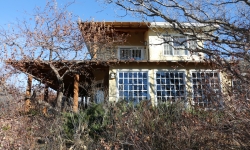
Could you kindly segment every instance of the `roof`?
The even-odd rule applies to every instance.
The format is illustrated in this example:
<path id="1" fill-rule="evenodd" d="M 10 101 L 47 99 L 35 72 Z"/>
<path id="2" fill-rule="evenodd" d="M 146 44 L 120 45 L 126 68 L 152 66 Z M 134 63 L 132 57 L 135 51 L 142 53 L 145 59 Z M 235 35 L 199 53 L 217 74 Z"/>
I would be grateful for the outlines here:
<path id="1" fill-rule="evenodd" d="M 147 31 L 149 29 L 150 23 L 142 22 L 83 22 L 80 24 L 87 26 L 91 26 L 93 24 L 98 24 L 99 26 L 103 25 L 104 27 L 108 27 L 113 28 L 116 30 L 114 31 L 122 32 L 135 31 L 139 32 L 137 31 Z"/>
<path id="2" fill-rule="evenodd" d="M 173 28 L 178 25 L 176 24 L 178 23 L 160 22 L 119 22 L 113 21 L 115 22 L 83 22 L 81 23 L 86 25 L 86 24 L 90 25 L 93 23 L 99 24 L 100 25 L 104 25 L 105 27 L 109 27 L 108 26 L 113 28 L 117 31 L 122 31 L 124 32 L 129 31 L 133 31 L 133 30 L 138 32 L 139 31 L 146 31 L 150 28 L 160 27 L 163 28 Z M 214 25 L 202 23 L 193 23 L 183 22 L 185 23 L 180 23 L 181 26 L 185 28 L 202 28 L 208 30 L 215 29 L 219 27 L 218 25 Z"/>

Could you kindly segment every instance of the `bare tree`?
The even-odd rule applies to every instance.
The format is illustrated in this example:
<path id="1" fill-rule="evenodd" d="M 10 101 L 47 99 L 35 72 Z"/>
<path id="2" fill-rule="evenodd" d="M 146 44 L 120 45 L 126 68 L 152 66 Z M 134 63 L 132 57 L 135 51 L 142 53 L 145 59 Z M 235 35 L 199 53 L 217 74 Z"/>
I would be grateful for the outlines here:
<path id="1" fill-rule="evenodd" d="M 104 0 L 104 2 L 118 6 L 128 14 L 134 15 L 144 21 L 163 21 L 170 24 L 171 26 L 181 34 L 188 35 L 191 39 L 204 41 L 204 46 L 196 49 L 188 49 L 192 52 L 200 52 L 204 53 L 220 67 L 240 78 L 240 79 L 248 82 L 248 79 L 242 77 L 236 66 L 231 63 L 235 61 L 244 61 L 246 65 L 250 63 L 250 57 L 249 53 L 250 47 L 250 2 L 247 0 L 224 0 L 220 1 L 214 0 L 142 0 L 129 0 L 125 1 L 121 0 Z M 197 25 L 201 25 L 203 28 L 210 27 L 201 31 L 203 36 L 200 36 L 194 28 L 195 25 L 197 29 Z"/>
<path id="2" fill-rule="evenodd" d="M 63 8 L 58 8 L 56 1 L 52 1 L 47 3 L 46 7 L 44 9 L 36 8 L 35 13 L 28 21 L 17 21 L 17 23 L 7 31 L 5 30 L 1 32 L 1 36 L 5 50 L 5 53 L 2 53 L 3 57 L 11 60 L 9 61 L 19 61 L 14 65 L 18 66 L 22 66 L 24 62 L 30 63 L 43 64 L 47 64 L 53 72 L 57 79 L 58 85 L 58 91 L 57 104 L 60 108 L 64 87 L 63 80 L 64 76 L 71 72 L 77 71 L 74 69 L 74 65 L 70 64 L 63 64 L 57 67 L 55 61 L 70 60 L 74 60 L 78 58 L 84 59 L 87 57 L 81 57 L 85 54 L 84 51 L 84 42 L 81 33 L 78 28 L 77 22 L 74 20 L 74 16 L 70 13 L 66 11 L 67 7 L 73 3 L 68 4 Z M 39 68 L 30 68 L 34 70 Z"/>
<path id="3" fill-rule="evenodd" d="M 65 80 L 68 80 L 68 76 L 73 76 L 74 74 L 83 75 L 88 79 L 80 81 L 82 82 L 81 88 L 82 86 L 83 88 L 86 81 L 91 80 L 91 65 L 84 62 L 92 60 L 99 61 L 95 56 L 95 53 L 99 52 L 99 49 L 104 50 L 111 45 L 118 42 L 123 42 L 123 36 L 119 35 L 119 36 L 110 29 L 105 27 L 102 23 L 87 22 L 83 22 L 71 13 L 67 11 L 68 6 L 74 3 L 74 1 L 65 5 L 63 8 L 57 7 L 57 2 L 54 0 L 48 2 L 44 9 L 38 8 L 35 9 L 35 13 L 27 20 L 21 21 L 17 19 L 17 23 L 13 24 L 7 29 L 2 29 L 0 33 L 1 46 L 3 51 L 0 55 L 2 60 L 4 60 L 19 70 L 31 74 L 36 74 L 34 78 L 48 85 L 56 90 L 57 90 L 57 105 L 60 110 L 62 102 L 62 96 L 67 93 L 67 87 L 64 86 Z M 95 46 L 94 51 L 87 51 L 86 45 L 89 46 Z M 57 85 L 55 88 L 55 80 Z"/>

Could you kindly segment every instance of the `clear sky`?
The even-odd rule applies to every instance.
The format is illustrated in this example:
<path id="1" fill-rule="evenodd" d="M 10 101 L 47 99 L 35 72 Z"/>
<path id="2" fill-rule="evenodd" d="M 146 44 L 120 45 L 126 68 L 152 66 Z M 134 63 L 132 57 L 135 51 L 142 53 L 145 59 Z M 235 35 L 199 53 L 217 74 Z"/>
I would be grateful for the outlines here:
<path id="1" fill-rule="evenodd" d="M 111 5 L 106 5 L 99 1 L 102 1 L 100 0 L 75 0 L 75 3 L 71 5 L 68 9 L 68 11 L 73 13 L 73 14 L 78 16 L 83 20 L 107 21 L 136 21 L 136 19 L 129 16 L 123 17 L 119 17 L 118 14 L 119 12 L 119 15 L 126 15 L 125 11 L 123 11 L 119 10 L 117 6 Z M 16 21 L 16 19 L 20 19 L 21 20 L 25 18 L 29 18 L 27 14 L 31 15 L 34 11 L 35 6 L 36 7 L 44 7 L 46 4 L 47 0 L 0 0 L 0 26 L 4 26 L 7 24 L 12 23 Z M 73 0 L 57 0 L 58 6 L 61 7 L 68 2 Z"/>

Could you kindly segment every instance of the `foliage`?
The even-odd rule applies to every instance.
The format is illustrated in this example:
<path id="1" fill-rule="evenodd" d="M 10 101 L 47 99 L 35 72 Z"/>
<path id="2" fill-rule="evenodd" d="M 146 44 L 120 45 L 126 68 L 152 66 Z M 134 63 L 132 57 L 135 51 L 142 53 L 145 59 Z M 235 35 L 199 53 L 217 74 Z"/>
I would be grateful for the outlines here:
<path id="1" fill-rule="evenodd" d="M 83 110 L 78 113 L 67 112 L 63 114 L 64 121 L 63 126 L 64 131 L 67 137 L 67 138 L 72 139 L 79 128 L 79 127 L 84 126 L 85 126 L 89 129 L 86 131 L 88 131 L 91 138 L 96 139 L 101 135 L 101 133 L 105 131 L 105 125 L 107 124 L 104 120 L 105 115 L 105 111 L 102 105 L 98 104 L 93 104 L 85 110 Z"/>
<path id="2" fill-rule="evenodd" d="M 86 120 L 81 120 L 89 125 L 84 134 L 89 134 L 92 139 L 87 145 L 89 149 L 218 149 L 230 149 L 234 148 L 239 149 L 248 149 L 250 145 L 247 143 L 250 138 L 249 133 L 244 133 L 250 128 L 248 119 L 245 119 L 250 115 L 247 111 L 238 112 L 231 109 L 216 110 L 186 109 L 181 108 L 179 104 L 161 104 L 156 107 L 151 106 L 148 101 L 143 101 L 137 105 L 130 104 L 125 101 L 121 101 L 114 104 L 93 105 L 85 111 Z M 77 123 L 73 126 L 67 126 L 75 129 L 78 123 Z M 81 115 L 83 113 L 75 114 L 75 116 Z M 242 117 L 234 118 L 237 116 L 241 116 Z"/>
<path id="3" fill-rule="evenodd" d="M 245 109 L 240 110 L 229 107 L 217 110 L 206 110 L 193 108 L 187 109 L 183 109 L 178 103 L 166 104 L 163 103 L 153 107 L 148 101 L 143 101 L 137 105 L 123 101 L 115 103 L 94 104 L 84 110 L 77 113 L 69 112 L 60 113 L 50 116 L 43 115 L 42 111 L 35 106 L 36 114 L 19 113 L 11 114 L 4 113 L 0 119 L 2 126 L 0 134 L 6 136 L 5 142 L 15 140 L 13 144 L 14 147 L 18 145 L 23 148 L 43 148 L 58 149 L 62 148 L 81 149 L 249 149 L 250 133 L 245 131 L 250 130 L 249 121 L 250 114 L 249 111 L 249 105 L 244 105 Z M 23 133 L 7 139 L 8 134 L 20 133 Z M 7 145 L 3 144 L 4 148 L 9 149 Z M 12 107 L 16 105 L 10 105 L 7 107 Z M 1 121 L 5 120 L 5 124 Z"/>
<path id="4" fill-rule="evenodd" d="M 176 104 L 167 105 L 163 104 L 156 107 L 149 106 L 147 102 L 142 102 L 140 105 L 136 106 L 118 103 L 117 105 L 113 105 L 109 110 L 110 115 L 106 117 L 109 121 L 106 130 L 100 139 L 100 143 L 103 148 L 128 149 L 186 149 L 184 148 L 193 149 L 218 149 L 216 148 L 226 149 L 235 147 L 245 149 L 249 145 L 247 141 L 250 137 L 249 134 L 240 135 L 241 132 L 248 129 L 247 125 L 249 116 L 249 112 L 245 117 L 247 117 L 236 121 L 231 115 L 235 115 L 240 112 L 233 112 L 229 113 L 225 110 L 213 111 L 215 110 L 207 111 L 194 109 L 188 110 L 184 110 Z M 236 137 L 230 137 L 233 133 Z"/>

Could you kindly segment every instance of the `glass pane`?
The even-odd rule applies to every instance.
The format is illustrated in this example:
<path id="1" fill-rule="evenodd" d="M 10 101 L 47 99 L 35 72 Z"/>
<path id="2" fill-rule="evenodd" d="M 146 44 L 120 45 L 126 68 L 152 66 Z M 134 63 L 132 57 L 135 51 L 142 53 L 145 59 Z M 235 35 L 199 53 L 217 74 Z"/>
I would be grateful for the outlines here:
<path id="1" fill-rule="evenodd" d="M 136 77 L 137 79 L 137 73 L 133 73 L 135 79 Z"/>
<path id="2" fill-rule="evenodd" d="M 138 77 L 140 78 L 144 77 L 142 75 L 142 73 L 138 73 Z"/>
<path id="3" fill-rule="evenodd" d="M 128 79 L 124 79 L 124 84 L 128 84 Z"/>
<path id="4" fill-rule="evenodd" d="M 174 46 L 185 46 L 187 41 L 187 37 L 183 36 L 174 36 L 173 38 L 173 42 Z"/>
<path id="5" fill-rule="evenodd" d="M 157 81 L 157 84 L 160 84 L 160 82 L 161 84 L 160 79 L 155 80 Z"/>
<path id="6" fill-rule="evenodd" d="M 124 78 L 127 78 L 128 77 L 128 73 L 124 73 Z"/>
<path id="7" fill-rule="evenodd" d="M 119 84 L 123 84 L 123 80 L 121 79 L 119 79 Z"/>
<path id="8" fill-rule="evenodd" d="M 169 72 L 166 72 L 166 77 L 167 79 L 170 78 Z"/>
<path id="9" fill-rule="evenodd" d="M 142 84 L 142 79 L 138 79 L 138 83 L 141 84 Z"/>
<path id="10" fill-rule="evenodd" d="M 132 73 L 129 73 L 129 78 L 132 78 L 133 77 Z"/>
<path id="11" fill-rule="evenodd" d="M 119 73 L 119 78 L 123 78 L 123 73 Z"/>
<path id="12" fill-rule="evenodd" d="M 130 96 L 128 94 L 128 91 L 124 91 L 124 96 L 126 97 Z"/>
<path id="13" fill-rule="evenodd" d="M 156 78 L 160 78 L 160 73 L 156 73 Z"/>
<path id="14" fill-rule="evenodd" d="M 131 85 L 129 85 L 129 90 L 133 90 L 133 86 Z"/>

